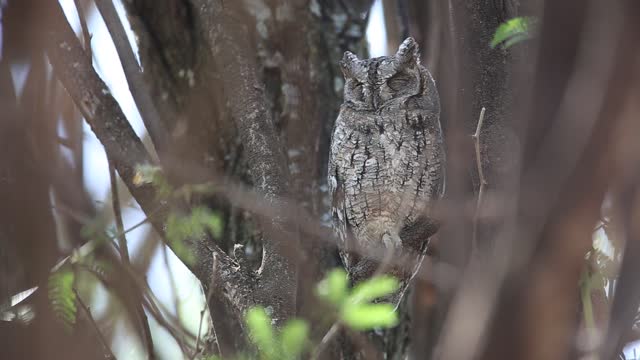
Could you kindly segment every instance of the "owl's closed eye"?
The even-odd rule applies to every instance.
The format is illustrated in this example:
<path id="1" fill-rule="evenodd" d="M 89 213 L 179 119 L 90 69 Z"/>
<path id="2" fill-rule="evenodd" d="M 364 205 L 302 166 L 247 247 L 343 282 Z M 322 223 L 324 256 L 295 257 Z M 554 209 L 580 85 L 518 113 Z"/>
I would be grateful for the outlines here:
<path id="1" fill-rule="evenodd" d="M 349 92 L 350 97 L 354 99 L 359 101 L 363 101 L 364 99 L 364 84 L 356 80 L 351 80 L 353 81 L 348 82 L 348 87 L 347 91 Z"/>
<path id="2" fill-rule="evenodd" d="M 399 91 L 403 89 L 409 88 L 413 86 L 415 82 L 415 78 L 408 74 L 401 72 L 394 75 L 387 80 L 387 86 L 391 89 L 395 91 Z"/>

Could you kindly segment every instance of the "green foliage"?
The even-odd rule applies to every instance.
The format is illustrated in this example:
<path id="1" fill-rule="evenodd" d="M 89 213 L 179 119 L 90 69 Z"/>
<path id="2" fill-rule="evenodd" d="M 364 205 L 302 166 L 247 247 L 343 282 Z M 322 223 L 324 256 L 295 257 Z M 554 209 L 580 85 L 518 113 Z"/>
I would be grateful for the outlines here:
<path id="1" fill-rule="evenodd" d="M 275 359 L 276 351 L 274 331 L 271 322 L 271 320 L 264 309 L 260 307 L 255 307 L 248 311 L 245 320 L 248 326 L 250 338 L 257 348 L 264 359 Z"/>
<path id="2" fill-rule="evenodd" d="M 75 275 L 73 271 L 68 267 L 64 266 L 51 274 L 48 280 L 48 295 L 51 307 L 56 316 L 68 330 L 72 329 L 75 323 L 77 310 L 76 303 L 76 296 L 73 290 Z"/>
<path id="3" fill-rule="evenodd" d="M 618 264 L 609 256 L 595 246 L 586 254 L 586 265 L 581 275 L 579 284 L 581 300 L 582 300 L 584 321 L 587 328 L 592 329 L 596 328 L 592 299 L 593 293 L 601 293 L 605 292 L 606 287 L 609 282 L 615 279 L 617 272 Z M 613 294 L 608 294 L 610 299 Z"/>
<path id="4" fill-rule="evenodd" d="M 99 219 L 94 221 L 86 223 L 81 227 L 80 231 L 80 235 L 85 239 L 96 242 L 96 245 L 106 243 L 110 239 L 115 237 L 115 233 L 114 229 L 106 229 L 106 226 L 103 220 Z"/>
<path id="5" fill-rule="evenodd" d="M 535 18 L 531 17 L 515 17 L 499 25 L 490 44 L 491 48 L 494 48 L 502 43 L 502 47 L 506 49 L 516 44 L 532 37 L 532 32 L 536 22 Z"/>
<path id="6" fill-rule="evenodd" d="M 346 273 L 340 269 L 335 269 L 328 274 L 318 285 L 316 291 L 319 296 L 326 301 L 337 307 L 341 306 L 348 295 L 348 279 Z"/>
<path id="7" fill-rule="evenodd" d="M 205 207 L 195 207 L 189 215 L 182 216 L 173 212 L 168 215 L 166 226 L 166 236 L 172 248 L 178 257 L 188 264 L 192 264 L 195 261 L 193 253 L 185 246 L 185 241 L 190 238 L 203 237 L 208 230 L 214 237 L 219 238 L 222 236 L 223 228 L 223 223 L 221 217 L 216 213 L 214 213 Z"/>
<path id="8" fill-rule="evenodd" d="M 194 195 L 212 195 L 216 192 L 214 186 L 210 183 L 204 183 L 200 184 L 192 184 L 184 185 L 175 191 L 174 194 L 175 196 L 184 198 L 188 202 L 190 202 Z"/>
<path id="9" fill-rule="evenodd" d="M 362 304 L 390 294 L 397 290 L 399 285 L 397 280 L 390 276 L 384 275 L 382 276 L 378 276 L 360 283 L 354 287 L 349 298 L 350 301 L 355 304 Z"/>
<path id="10" fill-rule="evenodd" d="M 320 282 L 317 288 L 317 294 L 323 299 L 336 307 L 340 321 L 355 330 L 364 331 L 376 328 L 389 328 L 397 325 L 399 320 L 393 304 L 387 303 L 370 303 L 374 300 L 394 293 L 399 287 L 398 281 L 394 278 L 386 275 L 378 276 L 360 283 L 350 291 L 346 288 L 348 282 L 346 273 L 341 269 L 337 269 L 330 272 L 324 280 Z"/>
<path id="11" fill-rule="evenodd" d="M 362 331 L 370 330 L 376 328 L 390 328 L 396 326 L 398 323 L 398 317 L 393 305 L 388 303 L 380 303 L 378 304 L 362 304 L 357 306 L 351 305 L 345 307 L 341 313 L 343 322 L 355 330 Z"/>
<path id="12" fill-rule="evenodd" d="M 305 321 L 297 319 L 293 319 L 287 322 L 279 333 L 273 328 L 272 321 L 263 307 L 254 307 L 247 312 L 246 321 L 249 332 L 250 338 L 258 350 L 258 358 L 264 360 L 289 359 L 297 359 L 303 352 L 308 343 L 309 329 L 308 325 Z"/>
<path id="13" fill-rule="evenodd" d="M 215 193 L 215 188 L 211 183 L 195 184 L 190 184 L 184 185 L 177 189 L 173 189 L 163 174 L 161 168 L 157 166 L 147 165 L 140 165 L 136 167 L 136 173 L 134 177 L 133 182 L 135 185 L 140 186 L 148 184 L 153 185 L 156 189 L 158 198 L 163 199 L 167 199 L 171 197 L 182 197 L 189 203 L 194 195 L 211 195 Z"/>
<path id="14" fill-rule="evenodd" d="M 281 348 L 285 359 L 293 359 L 303 352 L 308 341 L 309 327 L 305 321 L 298 319 L 294 319 L 287 322 L 281 332 Z"/>
<path id="15" fill-rule="evenodd" d="M 169 213 L 166 223 L 166 237 L 172 249 L 180 259 L 188 265 L 192 265 L 195 261 L 195 256 L 186 245 L 187 239 L 202 237 L 208 232 L 216 238 L 221 238 L 223 231 L 223 222 L 221 217 L 207 208 L 201 206 L 193 208 L 189 214 L 183 214 L 173 211 Z M 159 167 L 148 165 L 138 165 L 133 181 L 138 187 L 149 183 L 156 188 L 158 198 L 164 200 L 182 198 L 189 203 L 195 194 L 204 195 L 210 195 L 214 193 L 214 188 L 210 183 L 185 185 L 174 190 L 165 177 Z"/>
<path id="16" fill-rule="evenodd" d="M 157 197 L 161 199 L 165 199 L 171 196 L 173 189 L 164 176 L 160 167 L 147 164 L 136 166 L 136 173 L 133 179 L 133 183 L 137 186 L 142 186 L 148 184 L 150 184 L 154 186 L 157 192 Z"/>

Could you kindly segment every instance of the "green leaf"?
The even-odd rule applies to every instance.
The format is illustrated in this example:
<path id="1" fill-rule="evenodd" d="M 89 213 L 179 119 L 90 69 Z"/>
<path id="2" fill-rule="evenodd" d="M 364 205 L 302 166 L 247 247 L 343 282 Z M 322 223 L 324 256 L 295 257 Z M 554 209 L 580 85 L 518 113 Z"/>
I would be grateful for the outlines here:
<path id="1" fill-rule="evenodd" d="M 203 218 L 203 223 L 209 231 L 210 231 L 214 238 L 221 238 L 223 233 L 223 221 L 219 214 L 215 213 L 211 213 L 207 211 L 207 212 Z"/>
<path id="2" fill-rule="evenodd" d="M 76 314 L 77 310 L 76 303 L 76 297 L 73 288 L 75 279 L 75 275 L 73 271 L 67 267 L 63 267 L 51 274 L 48 280 L 48 295 L 51 307 L 56 316 L 68 330 L 71 330 L 76 321 Z"/>
<path id="3" fill-rule="evenodd" d="M 348 279 L 345 271 L 341 269 L 334 269 L 318 284 L 316 291 L 319 296 L 325 300 L 336 306 L 340 306 L 344 301 L 347 296 Z"/>
<path id="4" fill-rule="evenodd" d="M 294 359 L 302 353 L 307 342 L 309 331 L 309 326 L 304 320 L 294 319 L 287 322 L 287 323 L 282 330 L 280 338 L 281 338 L 281 349 L 285 359 Z"/>
<path id="5" fill-rule="evenodd" d="M 398 280 L 391 276 L 384 275 L 375 277 L 360 283 L 354 288 L 348 298 L 348 302 L 352 304 L 362 304 L 393 293 L 398 289 L 399 285 Z"/>
<path id="6" fill-rule="evenodd" d="M 263 359 L 276 359 L 276 350 L 274 332 L 271 321 L 264 308 L 260 307 L 253 307 L 246 314 L 246 321 L 249 331 L 250 338 L 258 349 Z"/>
<path id="7" fill-rule="evenodd" d="M 511 46 L 531 38 L 532 37 L 528 34 L 516 34 L 504 42 L 503 47 L 506 49 L 510 48 Z"/>
<path id="8" fill-rule="evenodd" d="M 494 48 L 502 43 L 505 49 L 522 41 L 531 38 L 532 27 L 535 25 L 535 18 L 531 17 L 516 17 L 503 23 L 498 27 L 490 44 L 491 48 Z"/>
<path id="9" fill-rule="evenodd" d="M 150 184 L 156 188 L 158 198 L 168 198 L 174 190 L 172 188 L 164 176 L 160 167 L 146 164 L 136 166 L 136 172 L 133 179 L 134 185 L 139 186 Z"/>
<path id="10" fill-rule="evenodd" d="M 388 328 L 396 326 L 399 320 L 393 305 L 388 303 L 383 303 L 379 304 L 371 304 L 351 305 L 344 307 L 341 317 L 343 322 L 347 325 L 355 330 L 362 331 L 370 330 L 376 328 Z"/>
<path id="11" fill-rule="evenodd" d="M 190 250 L 185 246 L 185 241 L 190 238 L 196 238 L 203 237 L 208 229 L 214 237 L 221 238 L 223 231 L 223 223 L 221 218 L 218 213 L 213 213 L 205 207 L 196 207 L 188 215 L 180 215 L 173 212 L 168 215 L 166 226 L 166 233 L 167 239 L 176 255 L 183 261 L 188 264 L 192 264 L 195 260 L 194 256 Z"/>
<path id="12" fill-rule="evenodd" d="M 194 229 L 192 228 L 189 217 L 182 217 L 172 212 L 168 215 L 166 225 L 166 237 L 172 249 L 181 260 L 187 264 L 192 264 L 195 262 L 195 258 L 191 251 L 186 246 L 184 242 L 188 238 L 199 229 Z"/>

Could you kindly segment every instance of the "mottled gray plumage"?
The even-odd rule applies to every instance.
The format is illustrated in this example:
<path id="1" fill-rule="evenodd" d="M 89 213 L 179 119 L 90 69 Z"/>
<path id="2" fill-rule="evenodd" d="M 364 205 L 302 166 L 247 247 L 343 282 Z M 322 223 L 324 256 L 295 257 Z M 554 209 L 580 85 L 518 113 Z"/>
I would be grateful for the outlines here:
<path id="1" fill-rule="evenodd" d="M 401 251 L 412 253 L 413 257 L 400 266 L 391 266 L 384 272 L 393 274 L 401 280 L 401 290 L 390 299 L 398 303 L 425 254 L 428 238 L 437 231 L 437 224 L 429 215 L 430 205 L 443 195 L 445 157 L 442 132 L 439 120 L 439 99 L 435 84 L 429 72 L 420 64 L 417 44 L 411 37 L 404 41 L 395 55 L 361 60 L 349 52 L 345 52 L 341 65 L 345 79 L 344 100 L 333 131 L 328 173 L 334 223 L 338 235 L 341 256 L 352 281 L 357 282 L 373 275 L 381 263 L 362 255 L 371 251 L 384 253 L 386 259 Z"/>

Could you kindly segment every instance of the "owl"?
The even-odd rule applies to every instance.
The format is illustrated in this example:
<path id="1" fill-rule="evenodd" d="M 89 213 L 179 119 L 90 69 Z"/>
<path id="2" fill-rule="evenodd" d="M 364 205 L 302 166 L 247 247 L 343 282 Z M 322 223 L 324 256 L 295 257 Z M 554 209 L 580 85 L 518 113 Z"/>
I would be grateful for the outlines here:
<path id="1" fill-rule="evenodd" d="M 386 300 L 398 304 L 424 257 L 429 239 L 438 229 L 437 222 L 429 214 L 432 204 L 443 196 L 445 175 L 445 156 L 441 126 L 439 120 L 439 98 L 432 75 L 420 63 L 418 46 L 414 39 L 408 38 L 400 46 L 395 55 L 360 60 L 352 52 L 346 52 L 340 63 L 344 77 L 344 99 L 332 134 L 328 174 L 329 189 L 332 202 L 332 215 L 341 257 L 352 282 L 357 283 L 381 271 L 400 279 L 400 289 Z M 396 255 L 401 253 L 410 258 L 399 261 Z M 370 256 L 377 253 L 383 256 Z"/>

